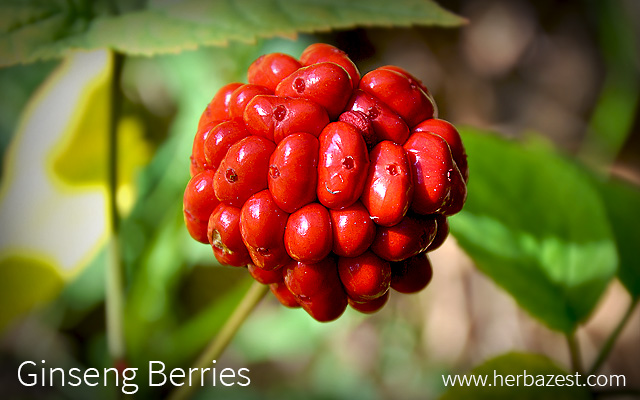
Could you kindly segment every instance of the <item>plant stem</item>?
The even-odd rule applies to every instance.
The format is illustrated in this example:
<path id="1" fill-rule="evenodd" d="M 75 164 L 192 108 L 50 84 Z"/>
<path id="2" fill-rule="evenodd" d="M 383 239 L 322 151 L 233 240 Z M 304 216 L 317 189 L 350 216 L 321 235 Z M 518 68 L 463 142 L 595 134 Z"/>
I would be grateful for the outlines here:
<path id="1" fill-rule="evenodd" d="M 107 248 L 106 285 L 106 327 L 108 351 L 113 361 L 122 361 L 125 356 L 125 349 L 123 327 L 123 304 L 124 300 L 123 279 L 123 271 L 120 250 L 120 223 L 117 202 L 118 174 L 118 151 L 117 126 L 121 111 L 122 95 L 119 87 L 121 78 L 124 58 L 122 54 L 115 52 L 113 56 L 113 71 L 111 83 L 111 102 L 108 153 L 108 193 L 110 234 Z"/>
<path id="2" fill-rule="evenodd" d="M 588 372 L 591 374 L 595 374 L 606 360 L 610 353 L 616 341 L 632 314 L 639 301 L 639 298 L 635 298 L 629 305 L 624 315 L 607 339 L 603 345 L 593 365 Z"/>
<path id="3" fill-rule="evenodd" d="M 566 336 L 569 348 L 571 360 L 572 367 L 573 371 L 578 373 L 583 374 L 582 360 L 579 346 L 576 333 L 575 331 L 571 334 L 567 334 Z"/>
<path id="4" fill-rule="evenodd" d="M 203 369 L 212 367 L 212 361 L 216 359 L 220 356 L 251 312 L 265 295 L 270 287 L 256 281 L 252 285 L 217 335 L 210 343 L 193 365 L 193 368 Z M 201 382 L 202 374 L 195 374 L 195 379 L 192 386 L 187 384 L 177 387 L 168 397 L 169 400 L 184 400 L 190 398 L 194 391 L 201 386 Z"/>

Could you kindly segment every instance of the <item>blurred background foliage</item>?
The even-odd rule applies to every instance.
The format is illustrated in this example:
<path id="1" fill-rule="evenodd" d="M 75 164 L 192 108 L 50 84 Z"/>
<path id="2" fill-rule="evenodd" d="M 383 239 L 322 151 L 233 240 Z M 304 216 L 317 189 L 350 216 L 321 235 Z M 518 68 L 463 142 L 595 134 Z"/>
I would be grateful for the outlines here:
<path id="1" fill-rule="evenodd" d="M 452 236 L 432 255 L 434 278 L 428 289 L 417 295 L 392 295 L 388 306 L 371 317 L 348 310 L 338 321 L 320 325 L 300 310 L 284 309 L 270 294 L 249 317 L 217 365 L 251 369 L 249 388 L 208 388 L 197 393 L 200 398 L 303 398 L 403 399 L 440 397 L 445 391 L 440 374 L 497 368 L 516 375 L 523 369 L 556 373 L 573 369 L 565 338 L 577 341 L 585 366 L 591 365 L 624 315 L 628 318 L 601 372 L 625 374 L 632 389 L 640 385 L 640 312 L 632 307 L 640 296 L 640 220 L 640 120 L 638 116 L 640 85 L 640 5 L 633 1 L 441 0 L 441 6 L 469 20 L 462 28 L 446 29 L 432 25 L 455 26 L 462 21 L 431 3 L 416 0 L 352 2 L 211 2 L 203 9 L 193 0 L 181 2 L 120 2 L 121 15 L 113 15 L 109 1 L 36 2 L 21 9 L 21 2 L 6 1 L 0 21 L 0 56 L 0 139 L 0 387 L 9 398 L 114 398 L 119 389 L 23 388 L 15 378 L 21 361 L 46 359 L 49 366 L 109 367 L 113 362 L 108 352 L 105 319 L 108 145 L 114 58 L 104 47 L 127 53 L 118 85 L 121 112 L 116 131 L 119 138 L 117 203 L 121 214 L 120 241 L 126 294 L 123 321 L 127 360 L 145 381 L 144 365 L 151 359 L 186 368 L 222 326 L 251 283 L 246 270 L 218 266 L 209 248 L 190 239 L 182 220 L 182 192 L 188 180 L 189 154 L 199 115 L 218 88 L 231 81 L 246 81 L 246 68 L 261 54 L 278 51 L 298 56 L 310 42 L 329 42 L 348 52 L 363 74 L 378 66 L 396 63 L 424 81 L 435 97 L 442 117 L 461 127 L 471 170 L 468 202 L 461 214 L 451 218 Z M 140 398 L 162 396 L 168 389 L 153 390 L 141 384 Z M 484 391 L 485 398 L 511 398 L 513 393 Z M 453 391 L 447 398 L 484 397 Z M 583 399 L 582 390 L 557 395 Z M 223 44 L 227 46 L 194 48 L 196 44 Z"/>

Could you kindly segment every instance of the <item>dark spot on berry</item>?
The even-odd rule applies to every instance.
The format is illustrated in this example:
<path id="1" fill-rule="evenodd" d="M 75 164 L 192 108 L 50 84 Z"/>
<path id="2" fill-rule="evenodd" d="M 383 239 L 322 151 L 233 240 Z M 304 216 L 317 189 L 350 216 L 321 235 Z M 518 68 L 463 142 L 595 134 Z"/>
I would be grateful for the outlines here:
<path id="1" fill-rule="evenodd" d="M 255 250 L 260 254 L 260 255 L 265 256 L 269 255 L 269 251 L 270 252 L 268 248 L 260 247 Z"/>
<path id="2" fill-rule="evenodd" d="M 299 78 L 295 79 L 293 84 L 294 88 L 298 93 L 302 93 L 305 89 L 305 83 L 303 79 L 302 78 Z"/>
<path id="3" fill-rule="evenodd" d="M 287 111 L 284 105 L 279 105 L 274 109 L 273 113 L 275 120 L 280 121 L 281 121 L 285 118 Z"/>
<path id="4" fill-rule="evenodd" d="M 375 106 L 369 107 L 369 109 L 367 111 L 367 115 L 371 120 L 375 119 L 380 115 L 381 111 L 378 105 Z"/>
<path id="5" fill-rule="evenodd" d="M 395 176 L 399 174 L 397 165 L 393 164 L 391 164 L 386 167 L 387 172 L 391 175 L 394 176 Z"/>
<path id="6" fill-rule="evenodd" d="M 352 157 L 350 156 L 348 156 L 343 159 L 342 164 L 345 169 L 349 170 L 355 167 L 355 163 Z"/>
<path id="7" fill-rule="evenodd" d="M 269 168 L 269 175 L 274 179 L 278 178 L 280 175 L 278 168 L 274 165 L 271 165 Z"/>
<path id="8" fill-rule="evenodd" d="M 230 183 L 233 183 L 237 181 L 238 179 L 238 177 L 233 168 L 228 168 L 226 171 L 225 176 L 226 180 Z"/>

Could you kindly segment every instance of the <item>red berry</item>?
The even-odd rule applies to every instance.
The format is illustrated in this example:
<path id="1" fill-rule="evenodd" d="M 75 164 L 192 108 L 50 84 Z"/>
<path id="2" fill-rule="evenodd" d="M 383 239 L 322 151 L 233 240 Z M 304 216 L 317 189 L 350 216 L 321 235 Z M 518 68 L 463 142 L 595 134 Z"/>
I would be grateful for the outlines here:
<path id="1" fill-rule="evenodd" d="M 424 132 L 417 132 L 412 134 L 403 147 L 407 153 L 409 160 L 412 165 L 413 180 L 415 188 L 413 201 L 411 207 L 416 212 L 424 215 L 440 212 L 445 208 L 451 194 L 451 177 L 456 170 L 447 142 L 439 136 Z"/>
<path id="2" fill-rule="evenodd" d="M 401 146 L 389 141 L 381 141 L 370 153 L 370 166 L 363 193 L 361 198 L 363 205 L 367 208 L 372 219 L 377 225 L 392 226 L 400 222 L 407 212 L 413 197 L 413 187 L 411 171 L 405 151 Z"/>
<path id="3" fill-rule="evenodd" d="M 190 169 L 191 178 L 198 173 L 203 171 L 206 169 L 217 169 L 206 161 L 206 157 L 205 153 L 204 144 L 211 131 L 221 121 L 213 121 L 199 127 L 193 142 L 192 153 L 190 157 L 191 162 Z"/>
<path id="4" fill-rule="evenodd" d="M 425 251 L 433 240 L 435 236 L 437 227 L 434 218 L 421 218 L 406 216 L 396 225 L 389 227 L 378 226 L 376 236 L 371 246 L 371 250 L 377 255 L 382 258 L 389 261 L 401 261 Z"/>
<path id="5" fill-rule="evenodd" d="M 348 298 L 348 302 L 351 307 L 356 310 L 362 313 L 369 314 L 375 313 L 381 309 L 387 302 L 389 298 L 390 292 L 388 290 L 385 294 L 379 297 L 372 300 L 364 301 L 356 301 L 351 298 Z"/>
<path id="6" fill-rule="evenodd" d="M 262 55 L 249 66 L 247 76 L 249 84 L 254 84 L 266 87 L 273 92 L 280 81 L 301 67 L 300 63 L 294 58 L 286 54 L 280 53 L 273 53 Z"/>
<path id="7" fill-rule="evenodd" d="M 244 84 L 232 92 L 229 102 L 229 115 L 231 119 L 242 119 L 245 109 L 250 101 L 255 97 L 259 95 L 270 95 L 274 92 L 263 86 L 250 84 Z"/>
<path id="8" fill-rule="evenodd" d="M 267 188 L 267 176 L 269 165 L 269 159 L 275 148 L 275 143 L 258 136 L 249 136 L 231 146 L 222 160 L 216 174 L 214 183 L 215 192 L 219 200 L 235 207 L 241 207 L 251 195 Z"/>
<path id="9" fill-rule="evenodd" d="M 217 169 L 228 150 L 235 143 L 249 135 L 243 123 L 235 121 L 225 121 L 220 123 L 213 127 L 205 139 L 203 144 L 204 154 L 207 166 L 213 169 Z"/>
<path id="10" fill-rule="evenodd" d="M 427 132 L 435 134 L 445 139 L 450 148 L 452 156 L 466 183 L 468 180 L 468 172 L 467 155 L 459 133 L 453 125 L 445 120 L 433 118 L 425 120 L 420 123 L 413 128 L 412 133 L 419 132 Z"/>
<path id="11" fill-rule="evenodd" d="M 365 114 L 370 121 L 376 137 L 373 145 L 382 140 L 390 140 L 401 145 L 406 141 L 409 136 L 410 132 L 409 128 L 402 118 L 380 100 L 373 96 L 361 90 L 355 90 L 346 106 L 346 110 L 357 111 Z"/>
<path id="12" fill-rule="evenodd" d="M 324 108 L 315 102 L 301 98 L 283 98 L 276 96 L 259 95 L 252 99 L 246 107 L 243 118 L 246 125 L 252 134 L 264 137 L 277 143 L 290 134 L 301 132 L 305 132 L 318 137 L 322 130 L 329 122 L 329 118 Z"/>
<path id="13" fill-rule="evenodd" d="M 367 211 L 359 200 L 352 205 L 339 210 L 329 210 L 330 214 L 333 234 L 333 251 L 337 256 L 353 257 L 358 256 L 368 249 L 375 237 L 376 232 L 376 228 Z"/>
<path id="14" fill-rule="evenodd" d="M 317 195 L 320 202 L 328 208 L 338 209 L 350 206 L 360 197 L 364 186 L 369 164 L 369 160 L 365 141 L 355 127 L 343 122 L 334 122 L 327 125 L 319 137 L 319 143 L 320 157 L 318 165 L 318 176 Z"/>
<path id="15" fill-rule="evenodd" d="M 270 290 L 283 306 L 290 308 L 299 308 L 300 306 L 296 298 L 289 290 L 283 281 L 270 284 Z"/>
<path id="16" fill-rule="evenodd" d="M 210 215 L 219 203 L 215 195 L 213 185 L 215 170 L 205 170 L 190 179 L 185 190 L 183 200 L 183 212 L 186 225 L 191 236 L 196 240 L 202 243 L 209 243 L 207 235 L 207 228 Z"/>
<path id="17" fill-rule="evenodd" d="M 325 207 L 318 203 L 310 203 L 290 215 L 286 225 L 285 236 L 285 246 L 289 255 L 294 259 L 301 262 L 310 263 L 318 262 L 328 256 L 332 248 L 333 242 L 331 224 L 329 213 Z"/>
<path id="18" fill-rule="evenodd" d="M 284 245 L 284 232 L 288 215 L 277 206 L 268 190 L 263 190 L 250 197 L 241 208 L 240 228 L 243 241 L 249 252 L 254 265 L 267 270 L 273 270 L 281 267 L 290 261 Z"/>
<path id="19" fill-rule="evenodd" d="M 285 97 L 304 98 L 311 100 L 322 106 L 326 109 L 330 119 L 334 120 L 341 113 L 351 94 L 352 89 L 349 74 L 340 66 L 336 64 L 328 62 L 324 62 L 304 67 L 299 69 L 280 82 L 275 91 L 276 95 Z"/>
<path id="20" fill-rule="evenodd" d="M 299 304 L 315 319 L 322 322 L 327 322 L 338 318 L 345 310 L 348 303 L 347 296 L 340 282 L 336 264 L 333 258 L 327 257 L 318 263 L 308 264 L 294 261 L 288 264 L 284 273 L 286 285 L 296 298 Z"/>
<path id="21" fill-rule="evenodd" d="M 391 288 L 401 293 L 415 293 L 424 289 L 430 283 L 432 276 L 432 267 L 429 259 L 426 253 L 422 253 L 404 261 L 391 264 L 392 273 Z"/>
<path id="22" fill-rule="evenodd" d="M 298 299 L 298 302 L 311 317 L 320 322 L 330 322 L 340 317 L 344 312 L 348 304 L 348 297 L 340 285 L 338 284 L 328 291 L 314 296 L 304 301 Z"/>
<path id="23" fill-rule="evenodd" d="M 418 79 L 403 68 L 393 65 L 386 65 L 378 68 L 379 69 L 388 70 L 396 72 L 401 74 L 408 78 L 411 84 L 414 84 L 420 87 L 430 99 L 433 105 L 434 109 L 434 118 L 438 117 L 435 115 L 437 112 L 435 101 L 434 102 L 433 97 L 428 89 L 423 83 L 422 81 Z"/>
<path id="24" fill-rule="evenodd" d="M 451 186 L 450 195 L 442 211 L 443 214 L 448 216 L 453 215 L 461 211 L 466 200 L 467 194 L 467 187 L 461 174 L 454 161 L 453 172 L 452 170 L 449 176 Z"/>
<path id="25" fill-rule="evenodd" d="M 223 86 L 218 91 L 207 106 L 200 119 L 198 129 L 203 125 L 207 124 L 213 121 L 222 121 L 230 118 L 229 113 L 229 104 L 232 92 L 243 84 L 238 82 L 234 82 Z"/>
<path id="26" fill-rule="evenodd" d="M 431 100 L 423 90 L 408 77 L 400 73 L 386 69 L 376 69 L 364 75 L 359 84 L 360 89 L 379 99 L 387 105 L 403 119 L 410 128 L 424 120 L 433 117 L 434 109 Z"/>
<path id="27" fill-rule="evenodd" d="M 249 262 L 247 265 L 250 275 L 257 281 L 263 284 L 270 284 L 274 283 L 283 282 L 284 278 L 283 273 L 285 269 L 281 268 L 274 270 L 266 270 L 262 268 L 257 267 Z"/>
<path id="28" fill-rule="evenodd" d="M 271 156 L 268 175 L 268 187 L 279 207 L 289 213 L 293 212 L 316 199 L 317 170 L 319 145 L 317 139 L 308 133 L 298 133 L 288 136 L 280 142 Z"/>
<path id="29" fill-rule="evenodd" d="M 322 62 L 332 62 L 343 67 L 350 77 L 351 84 L 353 89 L 357 88 L 360 78 L 360 74 L 355 64 L 353 63 L 345 52 L 331 45 L 322 43 L 317 43 L 309 46 L 304 50 L 300 57 L 300 61 L 304 66 L 308 66 L 314 64 Z"/>
<path id="30" fill-rule="evenodd" d="M 248 251 L 242 240 L 239 225 L 241 209 L 221 203 L 214 209 L 209 219 L 208 226 L 208 239 L 213 249 L 216 259 L 222 264 L 236 266 L 246 266 L 251 260 Z"/>
<path id="31" fill-rule="evenodd" d="M 357 111 L 347 111 L 340 114 L 338 119 L 339 121 L 347 123 L 355 127 L 361 134 L 365 140 L 368 149 L 371 150 L 375 145 L 378 141 L 377 137 L 373 129 L 371 122 L 367 116 L 363 112 Z"/>
<path id="32" fill-rule="evenodd" d="M 341 281 L 346 292 L 351 299 L 362 302 L 375 299 L 383 295 L 388 291 L 391 279 L 391 268 L 389 263 L 369 251 L 367 251 L 359 256 L 351 258 L 345 257 L 340 257 L 338 263 L 338 270 Z"/>
<path id="33" fill-rule="evenodd" d="M 448 220 L 446 216 L 440 214 L 436 214 L 435 217 L 437 227 L 436 234 L 433 240 L 429 246 L 428 246 L 426 251 L 430 252 L 440 247 L 445 241 L 449 234 L 449 227 Z"/>

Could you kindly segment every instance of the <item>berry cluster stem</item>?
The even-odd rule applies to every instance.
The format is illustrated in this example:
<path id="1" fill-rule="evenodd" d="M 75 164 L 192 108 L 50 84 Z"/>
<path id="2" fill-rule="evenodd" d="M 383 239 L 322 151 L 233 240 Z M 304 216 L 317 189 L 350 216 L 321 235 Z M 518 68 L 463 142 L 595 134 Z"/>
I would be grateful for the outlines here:
<path id="1" fill-rule="evenodd" d="M 203 351 L 193 365 L 193 368 L 204 369 L 211 365 L 211 362 L 219 357 L 235 335 L 245 320 L 269 290 L 269 286 L 260 283 L 256 281 L 252 285 L 217 335 Z M 196 374 L 196 378 L 192 385 L 183 385 L 176 388 L 168 397 L 169 400 L 184 400 L 190 398 L 196 389 L 201 386 L 201 375 Z"/>
<path id="2" fill-rule="evenodd" d="M 124 291 L 123 286 L 123 270 L 120 251 L 120 222 L 117 202 L 118 174 L 118 151 L 117 126 L 121 112 L 122 100 L 120 86 L 124 55 L 114 51 L 113 56 L 113 71 L 111 85 L 110 121 L 108 147 L 108 194 L 109 216 L 109 236 L 107 248 L 108 258 L 106 269 L 106 323 L 108 350 L 113 362 L 123 360 L 125 356 L 125 346 L 123 324 Z"/>
<path id="3" fill-rule="evenodd" d="M 606 360 L 619 336 L 633 313 L 640 300 L 640 298 L 635 298 L 629 305 L 624 315 L 618 324 L 614 329 L 603 345 L 597 357 L 589 371 L 590 374 L 595 374 L 600 368 Z"/>
<path id="4" fill-rule="evenodd" d="M 572 367 L 572 370 L 581 374 L 583 374 L 582 359 L 580 351 L 580 348 L 575 330 L 572 334 L 567 334 L 566 336 L 569 349 Z"/>

